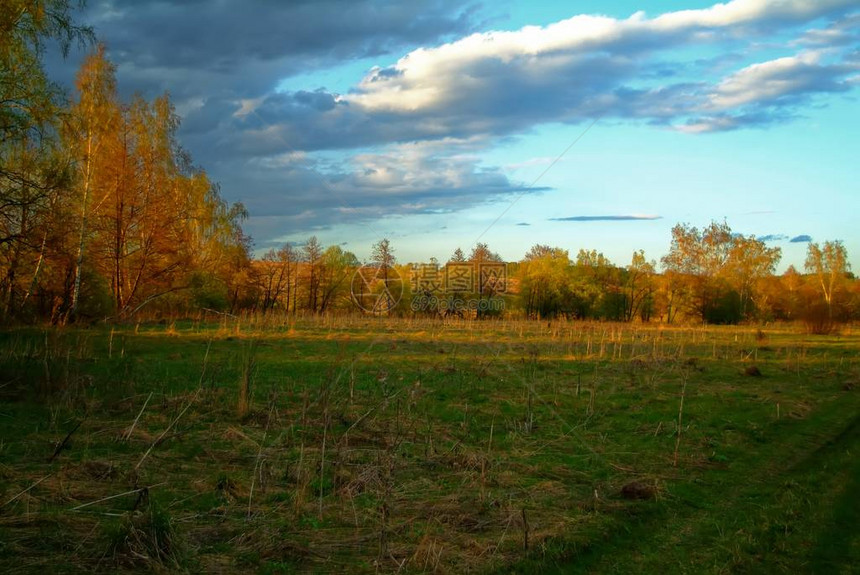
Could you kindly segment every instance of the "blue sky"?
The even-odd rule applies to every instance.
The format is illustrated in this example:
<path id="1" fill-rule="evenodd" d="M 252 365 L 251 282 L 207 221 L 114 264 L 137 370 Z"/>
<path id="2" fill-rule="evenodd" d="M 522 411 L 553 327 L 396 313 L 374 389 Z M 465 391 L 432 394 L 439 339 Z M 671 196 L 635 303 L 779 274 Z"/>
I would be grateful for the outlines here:
<path id="1" fill-rule="evenodd" d="M 404 4 L 364 0 L 303 3 L 219 2 L 204 10 L 181 2 L 104 0 L 91 3 L 83 18 L 94 25 L 117 65 L 120 87 L 150 95 L 169 90 L 183 118 L 182 143 L 218 182 L 228 199 L 245 201 L 252 216 L 247 226 L 260 250 L 316 235 L 325 244 L 339 244 L 365 258 L 376 240 L 389 236 L 401 262 L 444 258 L 481 240 L 509 260 L 519 259 L 536 242 L 562 247 L 574 254 L 581 248 L 602 250 L 616 264 L 626 264 L 636 248 L 657 261 L 669 247 L 671 227 L 681 221 L 700 227 L 724 218 L 735 232 L 762 237 L 783 249 L 782 268 L 802 265 L 807 244 L 802 239 L 844 241 L 855 269 L 860 262 L 858 162 L 860 55 L 860 0 L 736 0 L 723 4 L 693 0 L 657 2 L 498 2 L 488 5 L 429 0 Z M 76 57 L 48 66 L 62 82 L 72 78 Z"/>

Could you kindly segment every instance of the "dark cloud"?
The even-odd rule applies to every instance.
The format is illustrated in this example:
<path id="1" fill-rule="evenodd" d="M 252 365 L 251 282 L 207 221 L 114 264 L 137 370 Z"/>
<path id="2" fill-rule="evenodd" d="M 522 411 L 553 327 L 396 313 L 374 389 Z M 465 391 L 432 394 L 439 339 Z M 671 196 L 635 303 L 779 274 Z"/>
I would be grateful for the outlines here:
<path id="1" fill-rule="evenodd" d="M 520 222 L 515 225 L 517 226 L 531 226 L 531 224 L 526 222 Z"/>
<path id="2" fill-rule="evenodd" d="M 120 84 L 123 89 L 139 90 L 148 95 L 168 90 L 182 98 L 224 92 L 241 97 L 256 97 L 272 89 L 285 77 L 354 59 L 381 55 L 467 33 L 477 26 L 475 7 L 446 0 L 418 0 L 402 3 L 393 3 L 380 0 L 292 0 L 285 2 L 265 0 L 227 0 L 216 2 L 176 0 L 91 0 L 80 19 L 92 25 L 101 41 L 107 44 L 111 58 L 118 66 Z"/>
<path id="3" fill-rule="evenodd" d="M 804 234 L 805 235 L 799 235 L 792 238 L 791 238 L 790 242 L 793 243 L 808 243 L 812 241 L 812 237 Z"/>
<path id="4" fill-rule="evenodd" d="M 759 240 L 764 242 L 768 242 L 783 241 L 788 239 L 788 236 L 781 234 L 767 234 L 769 235 L 764 235 L 757 238 Z"/>
<path id="5" fill-rule="evenodd" d="M 625 215 L 609 215 L 607 216 L 575 216 L 555 218 L 549 218 L 549 221 L 568 222 L 582 222 L 605 221 L 650 221 L 662 219 L 662 216 L 647 216 Z"/>
<path id="6" fill-rule="evenodd" d="M 192 137 L 199 134 L 209 134 L 213 132 L 224 119 L 230 117 L 239 110 L 241 109 L 241 105 L 232 99 L 228 99 L 213 97 L 207 99 L 203 105 L 190 111 L 182 120 L 182 132 L 184 137 Z"/>
<path id="7" fill-rule="evenodd" d="M 527 131 L 534 125 L 564 118 L 574 124 L 601 114 L 603 94 L 611 93 L 616 76 L 628 74 L 622 70 L 630 67 L 630 62 L 599 55 L 572 67 L 565 74 L 533 73 L 531 83 L 515 82 L 516 73 L 500 71 L 497 63 L 487 63 L 487 70 L 479 65 L 467 72 L 472 75 L 496 78 L 481 87 L 460 91 L 452 97 L 421 109 L 390 110 L 369 108 L 355 99 L 362 97 L 358 93 L 342 97 L 323 91 L 269 94 L 252 112 L 236 117 L 219 115 L 218 129 L 204 139 L 219 146 L 212 151 L 219 155 L 271 155 L 293 150 L 343 150 L 384 144 L 481 136 L 503 136 Z M 617 115 L 634 116 L 633 107 L 619 95 L 612 96 L 610 105 L 618 106 Z M 652 99 L 663 97 L 657 93 Z"/>
<path id="8" fill-rule="evenodd" d="M 368 222 L 385 216 L 419 214 L 446 214 L 472 207 L 490 199 L 525 193 L 536 194 L 548 191 L 547 187 L 531 187 L 509 179 L 501 170 L 494 168 L 477 168 L 474 159 L 466 154 L 473 144 L 453 141 L 441 143 L 421 143 L 391 146 L 374 153 L 361 154 L 336 162 L 324 163 L 311 157 L 295 154 L 264 162 L 252 159 L 234 159 L 223 166 L 225 186 L 250 191 L 240 198 L 253 214 L 265 215 L 264 219 L 253 217 L 251 230 L 266 235 L 278 228 L 296 230 L 321 230 L 336 224 Z"/>

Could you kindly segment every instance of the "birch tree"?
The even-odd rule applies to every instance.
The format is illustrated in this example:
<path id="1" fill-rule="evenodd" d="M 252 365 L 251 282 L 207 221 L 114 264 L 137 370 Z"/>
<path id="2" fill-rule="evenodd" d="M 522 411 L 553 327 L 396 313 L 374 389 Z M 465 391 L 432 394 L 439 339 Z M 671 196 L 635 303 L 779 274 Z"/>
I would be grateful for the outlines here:
<path id="1" fill-rule="evenodd" d="M 74 270 L 74 280 L 68 317 L 74 319 L 80 298 L 84 260 L 89 231 L 90 211 L 99 209 L 107 198 L 103 177 L 107 164 L 107 149 L 120 121 L 120 111 L 116 93 L 115 70 L 105 56 L 104 47 L 100 45 L 96 52 L 86 58 L 79 72 L 76 83 L 79 98 L 72 107 L 70 120 L 67 124 L 68 145 L 75 159 L 78 175 L 79 225 Z"/>
<path id="2" fill-rule="evenodd" d="M 847 260 L 847 251 L 841 241 L 826 241 L 823 246 L 811 242 L 808 246 L 805 268 L 808 273 L 812 274 L 826 304 L 828 313 L 828 319 L 833 320 L 833 310 L 834 292 L 838 290 L 845 279 L 846 274 L 850 269 L 850 265 Z"/>

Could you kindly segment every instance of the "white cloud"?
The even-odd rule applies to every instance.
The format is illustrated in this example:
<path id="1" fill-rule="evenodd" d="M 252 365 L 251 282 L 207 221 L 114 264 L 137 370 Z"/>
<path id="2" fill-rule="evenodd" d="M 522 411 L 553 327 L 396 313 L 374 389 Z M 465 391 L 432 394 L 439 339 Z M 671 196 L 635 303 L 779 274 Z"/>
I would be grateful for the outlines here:
<path id="1" fill-rule="evenodd" d="M 706 32 L 733 27 L 740 33 L 743 26 L 762 25 L 811 20 L 842 8 L 857 7 L 857 0 L 820 0 L 813 2 L 802 0 L 736 0 L 705 9 L 671 12 L 649 20 L 641 11 L 626 19 L 581 15 L 543 27 L 529 26 L 516 31 L 494 31 L 474 34 L 462 39 L 433 48 L 420 48 L 404 56 L 390 69 L 373 69 L 344 100 L 370 112 L 412 113 L 442 108 L 462 102 L 465 95 L 504 89 L 503 82 L 532 85 L 537 90 L 558 88 L 555 79 L 588 67 L 593 59 L 607 56 L 619 64 L 625 59 L 651 51 L 670 48 L 681 43 L 694 43 L 715 40 Z"/>
<path id="2" fill-rule="evenodd" d="M 707 108 L 720 111 L 732 109 L 752 103 L 771 101 L 787 95 L 796 95 L 803 92 L 819 90 L 827 79 L 834 67 L 822 65 L 820 52 L 807 52 L 800 54 L 751 65 L 729 76 L 719 83 L 708 99 Z"/>
<path id="3" fill-rule="evenodd" d="M 713 86 L 701 92 L 701 101 L 693 112 L 691 119 L 677 128 L 688 133 L 700 133 L 729 130 L 752 125 L 762 125 L 795 117 L 798 105 L 819 94 L 848 91 L 855 86 L 856 71 L 860 70 L 860 62 L 848 58 L 834 62 L 826 60 L 833 52 L 829 50 L 815 50 L 754 64 L 729 75 Z"/>
<path id="4" fill-rule="evenodd" d="M 505 165 L 504 168 L 509 171 L 514 171 L 526 168 L 545 166 L 557 163 L 565 160 L 555 157 L 546 156 L 542 157 L 536 157 L 525 160 L 526 161 L 512 163 Z"/>
<path id="5" fill-rule="evenodd" d="M 853 14 L 836 20 L 821 28 L 816 28 L 808 30 L 794 43 L 802 45 L 823 46 L 827 46 L 831 47 L 852 44 L 857 44 L 860 40 L 860 14 Z"/>
<path id="6" fill-rule="evenodd" d="M 764 21 L 785 20 L 811 20 L 836 9 L 856 6 L 856 2 L 848 0 L 734 0 L 727 3 L 715 5 L 709 8 L 697 10 L 687 10 L 664 14 L 653 21 L 657 26 L 668 30 L 689 27 L 722 27 L 755 23 Z"/>

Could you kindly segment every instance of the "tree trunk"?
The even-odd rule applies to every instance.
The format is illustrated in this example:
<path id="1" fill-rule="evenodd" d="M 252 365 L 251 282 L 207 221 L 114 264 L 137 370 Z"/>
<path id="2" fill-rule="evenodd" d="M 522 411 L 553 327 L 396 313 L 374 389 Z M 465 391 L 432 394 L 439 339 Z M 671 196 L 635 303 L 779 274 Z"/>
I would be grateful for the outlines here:
<path id="1" fill-rule="evenodd" d="M 84 253 L 88 212 L 88 205 L 91 182 L 92 170 L 93 135 L 88 134 L 87 145 L 87 154 L 84 178 L 83 196 L 81 207 L 81 220 L 80 231 L 76 261 L 75 275 L 71 306 L 69 312 L 69 318 L 73 321 L 76 314 L 79 301 Z"/>

